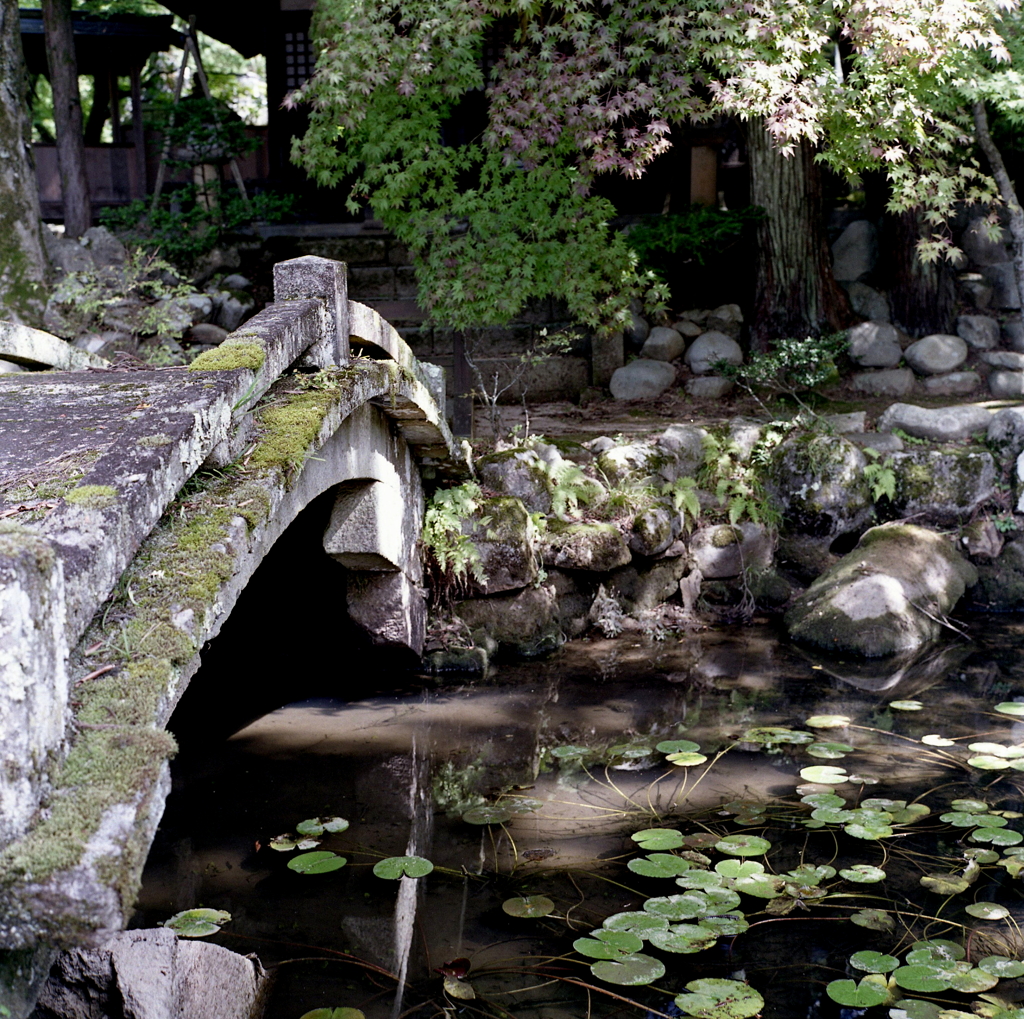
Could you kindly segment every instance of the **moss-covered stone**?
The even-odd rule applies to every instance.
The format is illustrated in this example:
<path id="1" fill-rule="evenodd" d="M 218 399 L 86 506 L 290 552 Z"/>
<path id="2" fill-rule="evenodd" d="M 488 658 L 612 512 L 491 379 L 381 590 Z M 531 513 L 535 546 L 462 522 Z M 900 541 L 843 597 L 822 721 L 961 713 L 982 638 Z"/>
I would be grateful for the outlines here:
<path id="1" fill-rule="evenodd" d="M 84 485 L 72 489 L 65 494 L 64 501 L 90 509 L 103 509 L 112 505 L 117 499 L 118 495 L 117 490 L 110 486 L 102 485 Z"/>
<path id="2" fill-rule="evenodd" d="M 312 391 L 288 397 L 284 402 L 265 407 L 259 414 L 263 432 L 249 460 L 250 465 L 258 469 L 279 469 L 287 474 L 297 471 L 304 463 L 310 447 L 318 435 L 329 409 L 340 400 L 337 392 Z"/>
<path id="3" fill-rule="evenodd" d="M 599 573 L 609 571 L 628 564 L 631 559 L 631 553 L 619 528 L 611 523 L 569 523 L 549 518 L 546 531 L 541 537 L 542 554 L 545 566 Z"/>
<path id="4" fill-rule="evenodd" d="M 220 371 L 242 369 L 257 371 L 262 367 L 266 359 L 266 351 L 260 344 L 251 342 L 232 342 L 227 340 L 215 349 L 202 352 L 188 367 L 190 371 Z"/>
<path id="5" fill-rule="evenodd" d="M 485 581 L 477 585 L 483 594 L 492 594 L 525 587 L 535 582 L 538 576 L 539 568 L 535 551 L 534 530 L 530 517 L 520 500 L 509 497 L 480 499 L 475 515 L 463 521 L 462 531 L 472 542 L 480 557 L 480 563 Z"/>
<path id="6" fill-rule="evenodd" d="M 913 517 L 921 522 L 938 526 L 952 526 L 963 521 L 993 496 L 997 479 L 996 465 L 990 453 L 974 449 L 920 449 L 891 455 L 885 461 L 891 463 L 896 479 L 896 495 L 887 511 L 893 517 Z"/>
<path id="7" fill-rule="evenodd" d="M 25 527 L 10 520 L 0 520 L 0 555 L 12 557 L 27 553 L 35 558 L 37 568 L 42 572 L 48 572 L 54 565 L 56 558 L 53 548 L 44 538 Z"/>

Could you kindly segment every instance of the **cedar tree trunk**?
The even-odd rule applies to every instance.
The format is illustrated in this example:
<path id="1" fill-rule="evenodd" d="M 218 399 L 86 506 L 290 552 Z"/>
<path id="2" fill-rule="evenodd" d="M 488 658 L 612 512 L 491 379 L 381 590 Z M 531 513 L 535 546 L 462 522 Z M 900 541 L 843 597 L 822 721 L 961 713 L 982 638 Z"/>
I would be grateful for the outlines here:
<path id="1" fill-rule="evenodd" d="M 47 57 L 52 87 L 58 161 L 63 195 L 65 236 L 77 238 L 91 226 L 92 218 L 88 182 L 86 177 L 82 111 L 79 91 L 71 12 L 71 0 L 41 0 Z"/>
<path id="2" fill-rule="evenodd" d="M 766 217 L 759 225 L 754 316 L 751 326 L 752 349 L 765 350 L 772 339 L 783 337 L 800 338 L 845 328 L 853 319 L 845 293 L 832 275 L 832 261 L 823 222 L 821 174 L 814 160 L 814 147 L 807 141 L 802 142 L 793 156 L 787 158 L 778 152 L 760 120 L 748 125 L 747 146 L 751 177 L 750 202 L 765 209 Z"/>
<path id="3" fill-rule="evenodd" d="M 47 263 L 42 240 L 42 230 L 37 183 L 31 148 L 31 131 L 27 103 L 27 84 L 21 44 L 20 21 L 17 0 L 0 0 L 0 319 L 34 325 L 40 325 L 45 300 L 44 285 Z"/>
<path id="4" fill-rule="evenodd" d="M 889 291 L 894 323 L 912 336 L 953 332 L 956 303 L 955 282 L 947 263 L 941 260 L 928 263 L 922 261 L 917 252 L 918 241 L 929 236 L 932 232 L 919 210 L 906 210 L 898 216 L 887 216 L 883 221 L 882 255 L 886 270 L 884 274 L 894 282 Z"/>

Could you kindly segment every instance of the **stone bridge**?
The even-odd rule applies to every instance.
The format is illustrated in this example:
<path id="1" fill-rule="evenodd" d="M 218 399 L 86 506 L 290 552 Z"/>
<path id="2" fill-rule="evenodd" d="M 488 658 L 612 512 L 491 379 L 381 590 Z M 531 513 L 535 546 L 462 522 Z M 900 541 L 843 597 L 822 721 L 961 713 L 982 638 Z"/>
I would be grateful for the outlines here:
<path id="1" fill-rule="evenodd" d="M 102 367 L 0 376 L 0 999 L 17 1016 L 57 948 L 98 942 L 124 926 L 132 909 L 142 869 L 169 790 L 169 762 L 176 745 L 164 726 L 200 662 L 199 651 L 220 629 L 266 552 L 307 504 L 330 489 L 337 492 L 323 548 L 349 569 L 345 610 L 376 644 L 422 650 L 424 607 L 417 547 L 424 502 L 420 473 L 451 461 L 453 444 L 445 419 L 442 370 L 417 362 L 395 330 L 374 311 L 347 299 L 345 264 L 306 256 L 275 266 L 275 302 L 187 367 L 145 370 Z M 18 357 L 19 346 L 0 338 L 4 358 Z"/>

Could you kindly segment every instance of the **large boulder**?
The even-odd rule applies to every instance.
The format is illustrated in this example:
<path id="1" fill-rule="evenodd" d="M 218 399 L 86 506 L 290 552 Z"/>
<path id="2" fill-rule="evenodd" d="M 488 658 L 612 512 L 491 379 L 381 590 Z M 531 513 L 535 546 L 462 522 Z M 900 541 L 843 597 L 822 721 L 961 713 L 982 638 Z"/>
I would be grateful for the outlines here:
<path id="1" fill-rule="evenodd" d="M 673 481 L 680 477 L 694 477 L 704 464 L 705 458 L 705 442 L 709 436 L 708 431 L 699 425 L 678 423 L 670 426 L 654 440 L 670 460 L 671 470 L 662 472 L 667 475 L 666 480 Z"/>
<path id="2" fill-rule="evenodd" d="M 971 348 L 978 350 L 991 350 L 999 345 L 1000 339 L 1000 329 L 999 322 L 993 317 L 981 315 L 960 315 L 957 321 L 957 335 L 963 339 Z"/>
<path id="3" fill-rule="evenodd" d="M 981 379 L 978 373 L 973 371 L 959 371 L 940 375 L 929 376 L 923 379 L 923 388 L 928 395 L 944 396 L 967 395 L 976 391 L 981 384 Z"/>
<path id="4" fill-rule="evenodd" d="M 618 400 L 633 401 L 649 399 L 655 399 L 663 394 L 676 381 L 676 371 L 672 364 L 664 361 L 641 358 L 632 361 L 615 371 L 612 375 L 609 386 L 613 397 Z"/>
<path id="5" fill-rule="evenodd" d="M 857 220 L 848 225 L 832 246 L 833 264 L 833 275 L 837 281 L 852 282 L 871 272 L 877 259 L 877 231 L 873 223 L 868 220 Z"/>
<path id="6" fill-rule="evenodd" d="M 856 281 L 842 284 L 847 294 L 852 309 L 856 315 L 869 320 L 887 322 L 891 320 L 891 308 L 888 296 L 863 282 Z"/>
<path id="7" fill-rule="evenodd" d="M 955 370 L 966 360 L 968 353 L 967 343 L 960 337 L 946 334 L 932 334 L 910 345 L 904 352 L 905 361 L 914 371 L 921 375 L 929 375 L 946 373 Z"/>
<path id="8" fill-rule="evenodd" d="M 994 368 L 1012 371 L 1024 371 L 1024 353 L 1013 351 L 1004 351 L 1000 350 L 980 354 L 980 360 Z"/>
<path id="9" fill-rule="evenodd" d="M 608 578 L 607 587 L 608 593 L 615 598 L 626 612 L 632 614 L 649 611 L 673 597 L 679 592 L 679 582 L 688 572 L 688 561 L 684 556 L 660 558 L 647 567 L 634 563 L 613 572 Z"/>
<path id="10" fill-rule="evenodd" d="M 521 588 L 533 583 L 537 579 L 539 568 L 533 542 L 532 525 L 526 509 L 520 500 L 512 497 L 495 497 L 481 500 L 475 515 L 463 522 L 462 531 L 472 542 L 480 556 L 480 566 L 485 579 L 476 585 L 481 592 L 488 595 Z"/>
<path id="11" fill-rule="evenodd" d="M 481 482 L 486 486 L 501 494 L 519 499 L 530 512 L 550 513 L 552 506 L 550 477 L 537 451 L 519 448 L 486 455 L 477 462 L 476 469 Z"/>
<path id="12" fill-rule="evenodd" d="M 658 503 L 638 514 L 635 518 L 629 540 L 629 548 L 636 554 L 645 557 L 654 557 L 668 549 L 680 531 L 680 516 L 670 504 Z"/>
<path id="13" fill-rule="evenodd" d="M 982 270 L 982 275 L 992 288 L 992 294 L 990 302 L 991 307 L 997 309 L 1015 310 L 1021 308 L 1021 301 L 1017 284 L 1015 268 L 1012 261 L 988 266 Z"/>
<path id="14" fill-rule="evenodd" d="M 596 465 L 598 469 L 613 485 L 629 479 L 640 479 L 654 475 L 669 460 L 657 446 L 641 441 L 620 445 L 615 445 L 602 451 L 597 458 Z"/>
<path id="15" fill-rule="evenodd" d="M 994 495 L 998 473 L 992 456 L 987 451 L 917 449 L 910 451 L 891 454 L 889 458 L 896 477 L 896 494 L 890 505 L 891 512 L 903 518 L 913 518 L 921 522 L 937 526 L 953 526 L 967 519 Z"/>
<path id="16" fill-rule="evenodd" d="M 906 396 L 912 392 L 915 384 L 915 376 L 913 371 L 907 367 L 902 369 L 889 369 L 857 373 L 851 377 L 852 388 L 860 392 L 876 396 Z"/>
<path id="17" fill-rule="evenodd" d="M 743 360 L 742 350 L 735 340 L 720 331 L 708 331 L 699 336 L 686 352 L 684 360 L 695 375 L 706 375 L 718 361 L 724 361 L 733 365 L 741 365 Z"/>
<path id="18" fill-rule="evenodd" d="M 785 624 L 792 639 L 844 654 L 879 657 L 912 650 L 939 636 L 943 630 L 942 619 L 952 610 L 967 588 L 977 582 L 977 571 L 944 536 L 913 525 L 886 524 L 867 530 L 855 549 L 815 581 L 785 615 Z"/>
<path id="19" fill-rule="evenodd" d="M 1009 235 L 1005 229 L 995 229 L 996 239 L 992 239 L 989 234 L 989 227 L 985 217 L 977 216 L 971 219 L 961 237 L 960 246 L 972 264 L 979 266 L 988 266 L 1011 261 L 1008 249 Z"/>
<path id="20" fill-rule="evenodd" d="M 564 523 L 555 519 L 549 519 L 547 528 L 541 538 L 541 552 L 545 566 L 569 570 L 596 572 L 606 572 L 628 564 L 631 559 L 631 553 L 619 528 L 610 523 Z"/>
<path id="21" fill-rule="evenodd" d="M 548 653 L 564 642 L 558 607 L 558 594 L 553 584 L 546 583 L 536 587 L 529 587 L 517 592 L 464 600 L 456 605 L 456 613 L 472 631 L 482 629 L 497 643 L 502 651 L 520 657 L 534 657 Z"/>
<path id="22" fill-rule="evenodd" d="M 990 424 L 991 412 L 985 408 L 969 404 L 938 408 L 926 408 L 904 403 L 897 403 L 890 406 L 878 420 L 877 427 L 878 432 L 890 432 L 898 428 L 911 436 L 945 442 L 966 439 L 979 432 L 986 431 Z"/>
<path id="23" fill-rule="evenodd" d="M 848 330 L 849 356 L 860 367 L 893 368 L 897 366 L 902 358 L 903 352 L 900 342 L 900 335 L 896 328 L 887 322 L 865 321 Z"/>
<path id="24" fill-rule="evenodd" d="M 734 380 L 718 376 L 696 376 L 687 380 L 684 386 L 687 395 L 699 399 L 706 399 L 717 400 L 727 395 L 735 388 Z"/>
<path id="25" fill-rule="evenodd" d="M 716 525 L 700 528 L 690 539 L 689 552 L 696 567 L 705 579 L 721 579 L 738 576 L 746 571 L 758 572 L 766 570 L 772 563 L 772 540 L 765 527 L 749 522 L 736 525 Z"/>
<path id="26" fill-rule="evenodd" d="M 641 358 L 663 361 L 671 361 L 682 355 L 686 345 L 682 335 L 674 329 L 666 327 L 655 327 L 651 331 L 641 350 Z"/>
<path id="27" fill-rule="evenodd" d="M 1024 395 L 1024 372 L 1004 370 L 997 370 L 990 373 L 988 379 L 989 389 L 992 396 L 998 399 L 1021 399 Z"/>
<path id="28" fill-rule="evenodd" d="M 801 434 L 789 439 L 775 450 L 769 470 L 767 485 L 769 494 L 781 510 L 784 524 L 788 530 L 821 537 L 832 536 L 864 526 L 872 511 L 872 505 L 863 475 L 867 460 L 859 448 L 841 436 Z"/>

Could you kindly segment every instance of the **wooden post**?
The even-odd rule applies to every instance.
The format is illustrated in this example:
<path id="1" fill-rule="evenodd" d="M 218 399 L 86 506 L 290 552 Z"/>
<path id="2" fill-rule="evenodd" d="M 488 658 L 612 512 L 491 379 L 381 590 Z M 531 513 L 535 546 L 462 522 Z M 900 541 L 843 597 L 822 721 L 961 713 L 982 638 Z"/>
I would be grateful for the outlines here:
<path id="1" fill-rule="evenodd" d="M 690 193 L 690 204 L 714 207 L 717 202 L 717 169 L 718 153 L 715 147 L 704 145 L 696 145 L 691 148 Z"/>
<path id="2" fill-rule="evenodd" d="M 471 437 L 473 430 L 472 383 L 470 368 L 465 355 L 465 343 L 463 333 L 459 329 L 454 333 L 453 352 L 454 356 L 453 375 L 453 423 L 452 428 L 454 435 Z"/>

